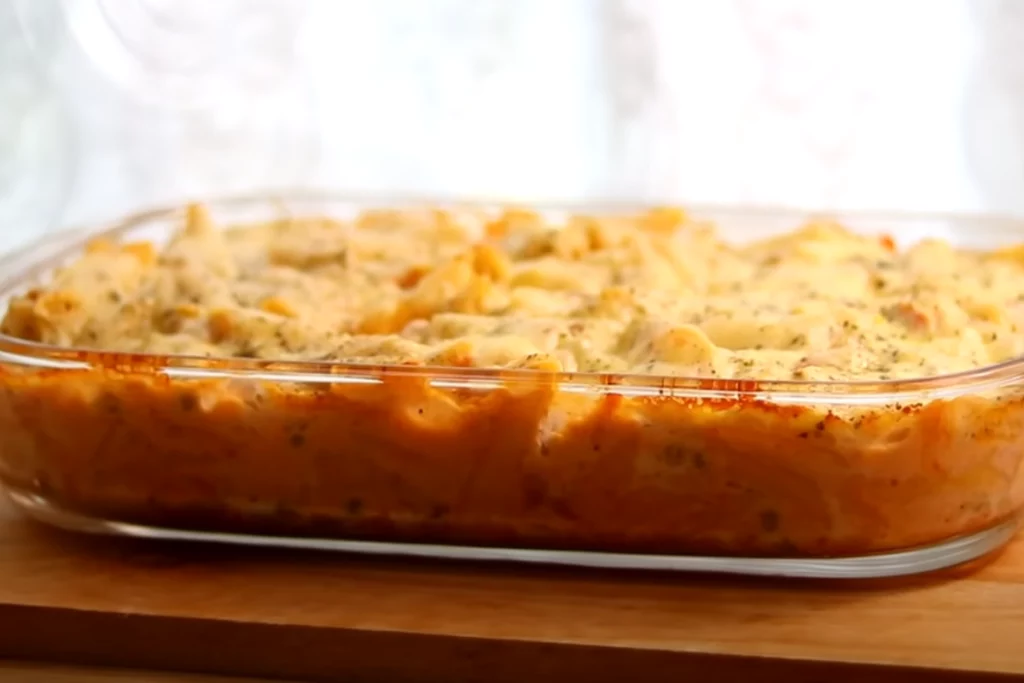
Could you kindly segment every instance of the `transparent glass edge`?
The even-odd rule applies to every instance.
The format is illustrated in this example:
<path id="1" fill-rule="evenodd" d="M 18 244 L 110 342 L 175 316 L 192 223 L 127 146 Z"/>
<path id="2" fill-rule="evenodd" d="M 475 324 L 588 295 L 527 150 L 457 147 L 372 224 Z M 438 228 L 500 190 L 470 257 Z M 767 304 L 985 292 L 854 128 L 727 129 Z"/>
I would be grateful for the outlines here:
<path id="1" fill-rule="evenodd" d="M 195 530 L 161 527 L 93 517 L 63 509 L 59 502 L 46 497 L 8 487 L 3 490 L 21 512 L 40 522 L 73 532 L 175 541 L 342 552 L 382 556 L 412 557 L 474 561 L 502 561 L 611 569 L 695 572 L 801 578 L 863 579 L 914 575 L 961 565 L 994 552 L 1011 540 L 1020 526 L 1020 517 L 1016 514 L 981 531 L 954 537 L 923 546 L 856 556 L 822 557 L 749 557 L 722 555 L 657 554 L 604 551 L 563 550 L 492 546 L 358 540 Z"/>
<path id="2" fill-rule="evenodd" d="M 1024 357 L 949 375 L 907 380 L 832 382 L 792 380 L 733 380 L 674 376 L 601 373 L 550 373 L 526 369 L 422 367 L 310 361 L 282 361 L 133 354 L 51 346 L 0 334 L 0 363 L 51 370 L 118 369 L 137 373 L 162 374 L 181 379 L 237 379 L 295 383 L 381 383 L 387 379 L 407 378 L 425 380 L 440 388 L 488 389 L 521 384 L 556 385 L 561 392 L 601 395 L 612 394 L 640 397 L 690 398 L 709 400 L 761 399 L 787 404 L 879 405 L 895 402 L 922 402 L 990 391 L 1024 383 Z M 267 220 L 298 215 L 288 211 L 288 203 L 320 202 L 349 205 L 352 211 L 414 207 L 491 211 L 517 206 L 545 214 L 629 213 L 677 203 L 602 202 L 529 203 L 504 200 L 472 200 L 403 194 L 350 194 L 309 190 L 271 192 L 222 197 L 200 197 L 87 226 L 72 227 L 48 234 L 0 258 L 0 296 L 6 297 L 36 276 L 54 269 L 56 260 L 78 253 L 91 239 L 112 238 L 151 222 L 170 219 L 180 214 L 187 203 L 196 202 L 223 209 L 267 205 Z M 885 221 L 897 227 L 908 222 L 935 221 L 990 228 L 1024 226 L 1024 217 L 855 211 L 815 212 L 788 207 L 745 207 L 696 204 L 681 207 L 688 215 L 711 221 L 742 218 L 806 221 L 824 217 L 841 221 Z"/>

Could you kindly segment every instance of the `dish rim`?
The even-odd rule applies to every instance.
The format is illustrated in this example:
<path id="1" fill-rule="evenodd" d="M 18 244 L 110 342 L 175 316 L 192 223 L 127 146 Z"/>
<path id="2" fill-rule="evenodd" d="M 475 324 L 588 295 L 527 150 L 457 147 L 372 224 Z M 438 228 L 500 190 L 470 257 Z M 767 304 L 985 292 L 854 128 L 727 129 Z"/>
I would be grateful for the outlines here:
<path id="1" fill-rule="evenodd" d="M 1024 381 L 1024 356 L 966 371 L 911 379 L 839 381 L 729 379 L 599 372 L 549 372 L 533 369 L 463 368 L 326 361 L 292 361 L 130 353 L 54 346 L 0 334 L 0 363 L 58 371 L 81 370 L 112 370 L 122 374 L 159 374 L 175 378 L 268 380 L 282 383 L 377 384 L 397 378 L 426 381 L 439 388 L 486 389 L 527 385 L 556 385 L 560 392 L 706 400 L 740 400 L 786 404 L 878 405 L 922 402 L 985 392 Z M 0 303 L 6 305 L 8 298 L 86 247 L 89 240 L 120 237 L 144 226 L 178 218 L 189 204 L 198 203 L 217 211 L 265 206 L 278 211 L 276 218 L 330 216 L 330 211 L 289 211 L 288 203 L 348 205 L 354 215 L 367 210 L 405 209 L 499 211 L 510 208 L 528 209 L 541 215 L 574 214 L 603 216 L 639 212 L 668 206 L 681 209 L 688 215 L 717 222 L 728 220 L 786 220 L 796 225 L 814 220 L 834 220 L 845 225 L 861 222 L 890 224 L 894 230 L 902 224 L 934 223 L 995 233 L 1013 230 L 1019 235 L 1024 219 L 1009 216 L 911 212 L 855 211 L 822 212 L 785 207 L 618 201 L 580 202 L 518 202 L 507 200 L 469 200 L 416 195 L 364 194 L 306 190 L 196 198 L 128 214 L 120 218 L 50 233 L 0 258 Z M 270 211 L 263 220 L 274 220 Z"/>

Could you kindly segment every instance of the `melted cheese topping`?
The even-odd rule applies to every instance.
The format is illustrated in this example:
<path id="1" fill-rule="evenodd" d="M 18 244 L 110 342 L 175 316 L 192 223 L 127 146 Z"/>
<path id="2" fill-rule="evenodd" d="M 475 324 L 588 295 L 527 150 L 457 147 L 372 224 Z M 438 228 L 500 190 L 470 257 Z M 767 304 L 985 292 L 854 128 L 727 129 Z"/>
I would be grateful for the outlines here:
<path id="1" fill-rule="evenodd" d="M 1 329 L 7 334 L 55 345 L 114 351 L 248 358 L 489 367 L 540 367 L 570 371 L 751 379 L 854 380 L 917 378 L 966 370 L 1006 360 L 1024 353 L 1024 247 L 987 253 L 958 250 L 941 241 L 927 240 L 899 253 L 889 239 L 858 235 L 835 223 L 815 222 L 769 240 L 734 246 L 717 237 L 714 227 L 671 210 L 613 218 L 574 217 L 557 227 L 526 211 L 509 211 L 498 218 L 433 211 L 370 211 L 356 220 L 296 219 L 219 230 L 202 207 L 192 206 L 184 225 L 162 250 L 146 243 L 93 243 L 79 259 L 55 273 L 50 283 L 11 300 Z"/>

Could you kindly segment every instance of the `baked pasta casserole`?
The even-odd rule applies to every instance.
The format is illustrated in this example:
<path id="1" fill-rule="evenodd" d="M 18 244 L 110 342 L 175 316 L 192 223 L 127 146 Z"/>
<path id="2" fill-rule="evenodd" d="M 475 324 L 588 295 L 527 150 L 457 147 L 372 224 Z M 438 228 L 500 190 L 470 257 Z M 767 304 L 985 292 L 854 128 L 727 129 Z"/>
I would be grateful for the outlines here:
<path id="1" fill-rule="evenodd" d="M 898 401 L 903 386 L 1000 364 L 1024 353 L 1024 246 L 982 253 L 930 239 L 899 250 L 890 237 L 860 235 L 833 221 L 812 221 L 769 239 L 734 244 L 721 238 L 713 225 L 674 209 L 550 220 L 526 210 L 367 210 L 356 218 L 290 217 L 257 224 L 217 225 L 203 206 L 193 205 L 166 243 L 97 238 L 48 277 L 10 297 L 1 328 L 10 341 L 33 342 L 85 362 L 77 369 L 51 370 L 9 362 L 0 366 L 0 476 L 8 486 L 91 516 L 175 528 L 522 547 L 753 556 L 846 557 L 921 546 L 988 528 L 1012 516 L 1024 497 L 1020 465 L 1024 440 L 1024 400 L 1013 384 Z M 169 364 L 212 371 L 182 377 L 166 371 Z M 852 399 L 830 400 L 837 385 Z"/>

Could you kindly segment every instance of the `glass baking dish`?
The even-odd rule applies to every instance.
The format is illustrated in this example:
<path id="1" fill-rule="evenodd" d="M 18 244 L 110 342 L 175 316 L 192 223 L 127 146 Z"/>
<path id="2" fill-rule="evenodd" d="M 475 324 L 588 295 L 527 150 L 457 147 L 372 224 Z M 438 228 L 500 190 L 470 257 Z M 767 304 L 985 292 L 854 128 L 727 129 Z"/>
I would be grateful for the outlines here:
<path id="1" fill-rule="evenodd" d="M 1024 496 L 1024 360 L 923 380 L 850 383 L 689 379 L 674 377 L 197 358 L 66 349 L 3 336 L 0 345 L 0 477 L 13 501 L 32 517 L 80 531 L 172 539 L 218 541 L 402 555 L 813 577 L 868 577 L 918 573 L 964 562 L 999 548 L 1013 535 Z M 183 208 L 142 213 L 109 228 L 59 233 L 5 259 L 0 270 L 4 303 L 98 237 L 161 242 L 182 219 Z M 498 205 L 293 194 L 283 197 L 222 199 L 205 203 L 218 224 L 249 223 L 298 215 L 350 219 L 365 209 L 422 206 L 496 213 Z M 1018 239 L 1019 224 L 1009 220 L 929 216 L 839 216 L 851 229 L 911 241 L 933 235 L 966 247 L 995 247 Z M 715 221 L 728 240 L 762 237 L 795 227 L 808 217 L 795 212 L 697 208 L 687 214 Z M 594 215 L 636 212 L 638 206 L 539 207 L 553 222 L 572 211 Z"/>

